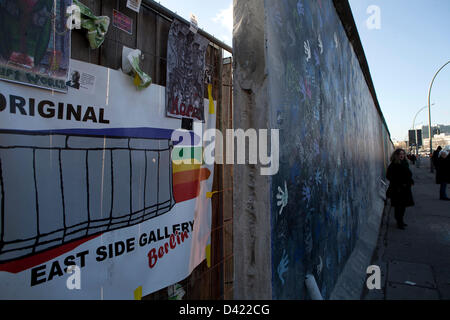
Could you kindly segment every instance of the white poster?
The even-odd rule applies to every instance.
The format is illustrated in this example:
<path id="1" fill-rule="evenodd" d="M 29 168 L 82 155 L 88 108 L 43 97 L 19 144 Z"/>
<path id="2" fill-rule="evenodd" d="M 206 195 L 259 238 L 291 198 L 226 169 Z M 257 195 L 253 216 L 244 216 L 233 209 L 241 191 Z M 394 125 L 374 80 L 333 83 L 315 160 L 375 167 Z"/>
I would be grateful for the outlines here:
<path id="1" fill-rule="evenodd" d="M 136 12 L 139 13 L 140 8 L 142 0 L 127 0 L 127 7 Z"/>
<path id="2" fill-rule="evenodd" d="M 71 60 L 71 68 L 95 76 L 95 94 L 87 94 L 82 90 L 70 87 L 66 94 L 0 81 L 0 192 L 1 200 L 0 223 L 0 299 L 130 299 L 151 293 L 185 279 L 204 258 L 210 235 L 211 217 L 211 201 L 205 194 L 211 191 L 214 172 L 214 165 L 204 165 L 202 159 L 203 142 L 202 133 L 206 129 L 215 127 L 215 114 L 206 114 L 206 123 L 195 123 L 193 132 L 182 140 L 172 134 L 181 126 L 181 120 L 165 117 L 165 88 L 154 84 L 144 90 L 136 90 L 131 78 L 119 71 Z"/>
<path id="3" fill-rule="evenodd" d="M 86 94 L 95 94 L 95 86 L 96 76 L 83 71 L 84 70 L 78 70 L 71 68 L 69 72 L 69 79 L 66 83 L 67 87 L 78 90 Z"/>

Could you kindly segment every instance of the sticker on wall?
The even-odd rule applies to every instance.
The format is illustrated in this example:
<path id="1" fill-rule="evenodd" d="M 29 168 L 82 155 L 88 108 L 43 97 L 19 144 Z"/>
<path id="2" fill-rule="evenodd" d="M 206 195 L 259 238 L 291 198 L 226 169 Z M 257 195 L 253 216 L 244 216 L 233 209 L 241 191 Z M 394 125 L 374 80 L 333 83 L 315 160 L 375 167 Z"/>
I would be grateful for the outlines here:
<path id="1" fill-rule="evenodd" d="M 127 8 L 128 8 L 138 13 L 140 9 L 142 0 L 127 0 Z"/>
<path id="2" fill-rule="evenodd" d="M 124 14 L 114 9 L 113 10 L 113 26 L 131 35 L 133 34 L 133 19 L 132 19 Z"/>
<path id="3" fill-rule="evenodd" d="M 167 67 L 166 104 L 166 112 L 168 117 L 183 118 L 188 118 L 204 122 L 205 118 L 204 106 L 203 102 L 204 92 L 205 55 L 209 40 L 197 33 L 193 33 L 189 30 L 189 26 L 175 19 L 172 23 L 169 33 L 168 40 Z"/>
<path id="4" fill-rule="evenodd" d="M 192 33 L 197 33 L 198 29 L 198 24 L 197 17 L 193 14 L 191 14 L 190 19 L 190 31 L 194 32 Z"/>
<path id="5" fill-rule="evenodd" d="M 69 74 L 69 78 L 66 84 L 71 90 L 78 90 L 81 92 L 91 94 L 95 92 L 96 76 L 87 72 L 81 71 L 83 70 L 75 69 L 71 68 Z"/>
<path id="6" fill-rule="evenodd" d="M 70 32 L 66 26 L 66 9 L 72 4 L 71 0 L 54 1 L 50 0 L 36 0 L 32 1 L 22 0 L 2 0 L 0 4 L 0 79 L 61 92 L 67 92 L 66 80 L 69 67 L 70 51 Z"/>

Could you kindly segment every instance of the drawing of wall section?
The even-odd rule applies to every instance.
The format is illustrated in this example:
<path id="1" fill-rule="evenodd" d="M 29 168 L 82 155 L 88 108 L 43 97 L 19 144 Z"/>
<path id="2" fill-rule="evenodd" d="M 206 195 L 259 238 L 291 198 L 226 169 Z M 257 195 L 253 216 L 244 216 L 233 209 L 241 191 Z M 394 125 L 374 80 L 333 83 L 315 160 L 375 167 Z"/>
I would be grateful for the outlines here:
<path id="1" fill-rule="evenodd" d="M 175 203 L 172 193 L 172 167 L 170 154 L 172 146 L 169 139 L 156 139 L 102 136 L 87 136 L 67 134 L 45 134 L 26 131 L 0 131 L 0 193 L 1 197 L 0 228 L 0 263 L 31 255 L 79 239 L 96 234 L 134 225 L 169 212 Z"/>

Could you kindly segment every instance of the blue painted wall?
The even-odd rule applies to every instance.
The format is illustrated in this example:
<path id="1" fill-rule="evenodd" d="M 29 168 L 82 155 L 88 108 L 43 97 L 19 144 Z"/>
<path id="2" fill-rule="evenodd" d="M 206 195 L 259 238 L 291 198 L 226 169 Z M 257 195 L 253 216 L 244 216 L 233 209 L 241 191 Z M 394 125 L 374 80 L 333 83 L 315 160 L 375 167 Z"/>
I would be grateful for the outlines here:
<path id="1" fill-rule="evenodd" d="M 271 191 L 272 293 L 273 299 L 308 299 L 304 284 L 306 273 L 313 273 L 324 298 L 328 298 L 359 236 L 359 230 L 371 214 L 373 202 L 379 201 L 380 179 L 384 178 L 387 154 L 389 150 L 389 136 L 375 105 L 355 54 L 331 0 L 265 0 L 266 20 L 266 52 L 272 127 L 280 129 L 280 171 L 272 177 Z"/>

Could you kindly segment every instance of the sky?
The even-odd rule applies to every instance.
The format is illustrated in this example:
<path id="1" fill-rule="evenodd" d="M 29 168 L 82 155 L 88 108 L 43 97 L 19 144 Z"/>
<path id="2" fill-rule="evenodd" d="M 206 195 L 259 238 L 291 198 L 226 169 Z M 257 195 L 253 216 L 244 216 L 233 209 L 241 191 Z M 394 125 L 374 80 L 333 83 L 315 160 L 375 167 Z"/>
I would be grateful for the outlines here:
<path id="1" fill-rule="evenodd" d="M 407 140 L 407 131 L 412 128 L 414 116 L 422 107 L 427 105 L 428 97 L 428 90 L 433 77 L 440 67 L 450 60 L 450 1 L 446 0 L 349 0 L 350 4 L 367 59 L 379 102 L 390 131 L 392 140 Z M 431 103 L 435 103 L 431 110 L 432 125 L 439 124 L 450 124 L 450 63 L 438 75 L 433 85 L 431 93 Z M 377 5 L 380 10 L 380 29 L 368 29 L 366 22 L 374 11 L 366 12 L 370 5 Z M 428 125 L 428 110 L 426 109 L 417 115 L 416 126 Z"/>
<path id="2" fill-rule="evenodd" d="M 233 13 L 232 0 L 211 1 L 201 0 L 157 0 L 160 4 L 187 20 L 190 21 L 191 14 L 193 14 L 197 17 L 198 27 L 222 41 L 230 46 L 232 45 Z"/>
<path id="3" fill-rule="evenodd" d="M 412 128 L 414 117 L 421 108 L 427 105 L 429 85 L 434 75 L 440 67 L 450 60 L 450 0 L 349 0 L 370 70 L 379 102 L 393 140 L 400 141 L 407 140 L 408 130 Z M 197 16 L 199 27 L 231 46 L 232 42 L 232 0 L 213 1 L 199 0 L 160 0 L 161 4 L 189 21 L 191 13 Z M 450 63 L 438 75 L 433 85 L 431 102 L 435 104 L 432 108 L 432 124 L 450 124 Z M 369 28 L 366 22 L 373 17 L 374 11 L 367 11 L 374 5 L 379 8 L 379 29 Z M 416 129 L 428 123 L 428 112 L 426 108 L 416 116 Z"/>

